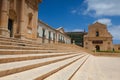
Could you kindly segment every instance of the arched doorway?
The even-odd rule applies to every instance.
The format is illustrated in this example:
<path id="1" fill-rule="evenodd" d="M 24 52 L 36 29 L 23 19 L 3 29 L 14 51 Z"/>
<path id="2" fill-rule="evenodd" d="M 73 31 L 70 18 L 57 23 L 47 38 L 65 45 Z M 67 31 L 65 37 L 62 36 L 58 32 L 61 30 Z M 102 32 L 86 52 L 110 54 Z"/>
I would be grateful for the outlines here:
<path id="1" fill-rule="evenodd" d="M 95 49 L 96 47 L 96 51 L 100 51 L 100 46 L 98 45 L 96 45 Z"/>

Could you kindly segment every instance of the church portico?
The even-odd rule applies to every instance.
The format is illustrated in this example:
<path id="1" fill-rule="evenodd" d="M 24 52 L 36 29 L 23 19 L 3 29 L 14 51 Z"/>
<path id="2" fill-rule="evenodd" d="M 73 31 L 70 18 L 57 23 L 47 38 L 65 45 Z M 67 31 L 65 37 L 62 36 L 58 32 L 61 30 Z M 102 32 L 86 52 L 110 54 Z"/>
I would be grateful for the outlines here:
<path id="1" fill-rule="evenodd" d="M 35 1 L 31 0 L 1 0 L 0 3 L 0 36 L 7 37 L 9 38 L 10 37 L 24 39 L 36 39 L 37 37 L 37 28 L 38 24 L 37 26 L 38 22 L 37 24 L 38 18 L 38 3 L 42 1 L 40 0 L 33 0 Z"/>

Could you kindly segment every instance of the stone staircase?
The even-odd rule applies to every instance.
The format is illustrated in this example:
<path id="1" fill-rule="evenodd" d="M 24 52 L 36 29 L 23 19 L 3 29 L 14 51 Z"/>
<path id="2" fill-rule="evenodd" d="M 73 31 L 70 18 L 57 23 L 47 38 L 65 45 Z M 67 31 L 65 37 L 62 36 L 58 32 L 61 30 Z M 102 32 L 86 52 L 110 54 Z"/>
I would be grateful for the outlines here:
<path id="1" fill-rule="evenodd" d="M 86 61 L 88 59 L 89 55 L 89 54 L 82 52 L 84 53 L 69 52 L 67 53 L 48 53 L 30 54 L 20 54 L 4 55 L 0 55 L 0 80 L 44 80 L 42 79 L 51 80 L 59 80 L 59 79 L 59 76 L 63 76 L 62 78 L 64 77 L 64 80 L 68 80 L 70 80 L 80 68 Z M 65 75 L 62 74 L 67 74 Z M 63 80 L 63 79 L 61 79 L 60 80 Z M 59 75 L 58 77 L 58 73 Z"/>
<path id="2" fill-rule="evenodd" d="M 85 65 L 89 58 L 90 54 L 86 53 L 82 48 L 75 45 L 67 44 L 39 44 L 32 42 L 31 44 L 30 41 L 26 41 L 13 39 L 9 39 L 5 38 L 5 40 L 2 40 L 2 38 L 0 38 L 0 80 L 77 80 L 72 78 L 77 75 L 77 73 L 81 68 L 84 64 Z M 20 44 L 25 44 L 25 46 L 21 45 L 17 45 Z M 78 79 L 81 80 L 81 78 Z"/>
<path id="3" fill-rule="evenodd" d="M 34 41 L 33 43 L 33 41 L 23 40 L 12 38 L 6 38 L 0 37 L 0 49 L 12 49 L 25 50 L 46 50 L 44 49 L 49 50 L 51 49 L 51 50 L 54 48 L 50 48 L 48 49 L 48 47 L 44 46 L 43 45 L 39 43 Z"/>

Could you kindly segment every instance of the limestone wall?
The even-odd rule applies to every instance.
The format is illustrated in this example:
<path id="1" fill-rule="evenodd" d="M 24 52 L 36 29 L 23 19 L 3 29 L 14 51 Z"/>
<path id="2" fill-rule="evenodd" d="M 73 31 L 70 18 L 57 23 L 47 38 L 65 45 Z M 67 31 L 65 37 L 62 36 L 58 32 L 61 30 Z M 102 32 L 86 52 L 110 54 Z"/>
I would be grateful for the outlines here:
<path id="1" fill-rule="evenodd" d="M 116 51 L 120 51 L 120 44 L 115 44 L 114 47 L 115 52 Z"/>

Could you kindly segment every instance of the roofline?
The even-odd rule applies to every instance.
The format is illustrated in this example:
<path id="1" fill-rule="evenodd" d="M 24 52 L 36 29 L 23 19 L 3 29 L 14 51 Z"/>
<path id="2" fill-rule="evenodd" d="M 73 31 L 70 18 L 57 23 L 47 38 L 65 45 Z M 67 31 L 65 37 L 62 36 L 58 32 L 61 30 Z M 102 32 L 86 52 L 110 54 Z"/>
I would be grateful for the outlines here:
<path id="1" fill-rule="evenodd" d="M 51 29 L 55 31 L 56 32 L 58 32 L 62 34 L 71 39 L 65 32 L 63 33 L 60 32 L 60 31 L 53 28 L 47 24 L 40 20 L 38 20 L 38 24 L 39 22 L 42 23 L 47 26 Z M 65 34 L 64 35 L 64 33 L 65 33 Z"/>
<path id="2" fill-rule="evenodd" d="M 39 22 L 45 25 L 51 29 L 56 31 L 57 30 L 53 28 L 41 20 L 38 20 L 38 24 Z"/>

